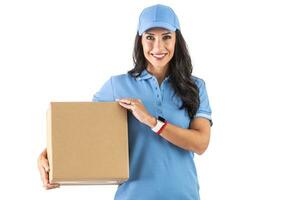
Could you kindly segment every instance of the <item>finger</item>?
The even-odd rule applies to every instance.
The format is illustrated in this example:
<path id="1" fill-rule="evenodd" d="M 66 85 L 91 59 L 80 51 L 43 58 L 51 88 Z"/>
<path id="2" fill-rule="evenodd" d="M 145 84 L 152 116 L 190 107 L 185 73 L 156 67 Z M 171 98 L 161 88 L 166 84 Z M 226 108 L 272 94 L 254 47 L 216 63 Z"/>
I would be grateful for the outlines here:
<path id="1" fill-rule="evenodd" d="M 124 99 L 119 99 L 119 102 L 125 103 L 130 105 L 131 101 L 130 99 L 122 98 Z"/>
<path id="2" fill-rule="evenodd" d="M 49 163 L 47 158 L 46 155 L 42 154 L 41 154 L 38 159 L 38 165 L 41 165 L 44 169 L 45 167 L 45 171 L 48 172 L 50 171 Z"/>
<path id="3" fill-rule="evenodd" d="M 44 187 L 48 182 L 46 178 L 46 176 L 47 172 L 46 172 L 44 167 L 42 166 L 41 161 L 40 162 L 39 160 L 38 167 L 40 174 L 41 182 L 42 180 Z"/>
<path id="4" fill-rule="evenodd" d="M 120 102 L 119 103 L 120 105 L 125 108 L 131 110 L 133 107 L 134 106 L 126 103 Z"/>
<path id="5" fill-rule="evenodd" d="M 124 98 L 122 99 L 117 99 L 117 101 L 129 104 L 135 104 L 143 102 L 139 99 L 129 98 Z"/>
<path id="6" fill-rule="evenodd" d="M 58 184 L 53 184 L 55 183 L 51 184 L 50 183 L 46 185 L 45 188 L 45 189 L 49 190 L 50 189 L 58 188 L 61 186 Z"/>
<path id="7" fill-rule="evenodd" d="M 137 104 L 140 103 L 142 103 L 141 99 L 130 99 L 131 103 L 133 102 Z"/>
<path id="8" fill-rule="evenodd" d="M 50 171 L 49 163 L 47 159 L 43 158 L 41 160 L 41 165 L 47 173 L 48 172 Z"/>
<path id="9" fill-rule="evenodd" d="M 44 186 L 46 187 L 49 183 L 49 178 L 48 174 L 42 166 L 40 169 L 41 178 Z"/>
<path id="10" fill-rule="evenodd" d="M 43 186 L 46 187 L 49 183 L 48 175 L 44 172 L 42 171 L 40 171 L 40 175 Z M 42 168 L 41 170 L 43 170 Z"/>
<path id="11" fill-rule="evenodd" d="M 49 185 L 44 186 L 46 190 L 50 190 L 55 188 L 59 188 L 59 186 L 53 185 L 47 184 Z"/>
<path id="12" fill-rule="evenodd" d="M 40 167 L 41 177 L 44 184 L 45 185 L 49 183 L 49 174 L 48 174 L 50 170 L 49 166 L 48 161 L 47 159 L 42 159 L 40 165 Z"/>
<path id="13" fill-rule="evenodd" d="M 47 158 L 45 156 L 41 155 L 39 161 L 40 165 L 44 168 L 46 172 L 49 172 L 50 171 L 49 162 Z"/>

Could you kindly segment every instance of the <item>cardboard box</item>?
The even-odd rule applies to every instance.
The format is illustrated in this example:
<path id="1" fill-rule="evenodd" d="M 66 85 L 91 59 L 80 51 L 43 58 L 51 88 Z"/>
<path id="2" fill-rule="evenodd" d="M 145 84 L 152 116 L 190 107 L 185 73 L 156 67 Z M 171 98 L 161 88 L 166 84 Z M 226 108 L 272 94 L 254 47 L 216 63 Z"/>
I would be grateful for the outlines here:
<path id="1" fill-rule="evenodd" d="M 128 134 L 127 121 L 127 111 L 116 102 L 52 102 L 47 113 L 47 151 L 50 168 L 49 179 L 51 183 L 70 184 L 119 184 L 127 180 L 129 176 Z"/>

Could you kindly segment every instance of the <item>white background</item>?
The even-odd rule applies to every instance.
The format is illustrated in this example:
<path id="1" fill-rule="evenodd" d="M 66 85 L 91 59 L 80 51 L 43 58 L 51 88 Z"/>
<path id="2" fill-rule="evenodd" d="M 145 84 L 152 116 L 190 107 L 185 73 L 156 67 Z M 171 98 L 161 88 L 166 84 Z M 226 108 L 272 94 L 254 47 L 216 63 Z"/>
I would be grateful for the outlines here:
<path id="1" fill-rule="evenodd" d="M 299 144 L 299 96 L 300 38 L 300 8 L 297 0 L 256 0 L 246 1 L 234 0 L 188 1 L 160 1 L 171 6 L 179 17 L 183 34 L 188 44 L 193 62 L 195 75 L 205 80 L 213 113 L 214 124 L 210 146 L 205 154 L 195 158 L 199 177 L 201 196 L 203 200 L 213 200 L 228 199 L 232 200 L 274 199 L 300 199 L 299 188 L 300 183 Z M 0 132 L 1 136 L 0 145 L 0 199 L 60 199 L 64 198 L 77 199 L 112 199 L 117 186 L 71 186 L 49 191 L 43 189 L 37 168 L 37 157 L 46 144 L 46 111 L 50 101 L 91 101 L 93 95 L 111 75 L 125 73 L 132 68 L 132 49 L 139 14 L 143 8 L 159 1 L 81 1 L 54 0 L 50 1 L 34 0 L 23 1 L 0 0 Z"/>

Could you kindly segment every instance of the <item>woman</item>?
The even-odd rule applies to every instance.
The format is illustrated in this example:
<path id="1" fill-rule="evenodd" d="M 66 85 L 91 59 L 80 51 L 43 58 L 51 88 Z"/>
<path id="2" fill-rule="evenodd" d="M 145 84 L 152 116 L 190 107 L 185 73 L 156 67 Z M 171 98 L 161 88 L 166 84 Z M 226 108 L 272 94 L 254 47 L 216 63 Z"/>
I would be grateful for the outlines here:
<path id="1" fill-rule="evenodd" d="M 140 16 L 133 55 L 135 67 L 126 74 L 111 77 L 94 96 L 93 101 L 118 101 L 121 106 L 129 110 L 128 120 L 130 167 L 130 175 L 129 180 L 119 186 L 114 199 L 152 200 L 154 199 L 191 200 L 199 199 L 199 188 L 196 170 L 193 158 L 194 153 L 201 154 L 207 149 L 210 137 L 211 117 L 211 112 L 204 81 L 191 75 L 192 71 L 191 60 L 184 40 L 181 34 L 178 18 L 171 8 L 163 5 L 155 5 L 144 9 Z M 46 188 L 50 189 L 60 186 L 55 184 L 49 184 L 48 175 L 49 168 L 46 151 L 43 151 L 39 158 L 39 167 L 42 179 Z"/>

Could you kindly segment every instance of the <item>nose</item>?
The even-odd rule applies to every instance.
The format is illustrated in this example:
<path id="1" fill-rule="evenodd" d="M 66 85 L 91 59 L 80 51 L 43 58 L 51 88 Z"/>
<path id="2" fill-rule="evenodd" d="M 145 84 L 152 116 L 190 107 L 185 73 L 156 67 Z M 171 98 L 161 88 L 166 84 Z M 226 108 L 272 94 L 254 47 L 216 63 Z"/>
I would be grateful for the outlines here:
<path id="1" fill-rule="evenodd" d="M 161 52 L 162 49 L 163 51 L 163 41 L 161 41 L 161 38 L 157 38 L 154 42 L 153 49 L 154 52 L 159 52 L 157 53 Z"/>

